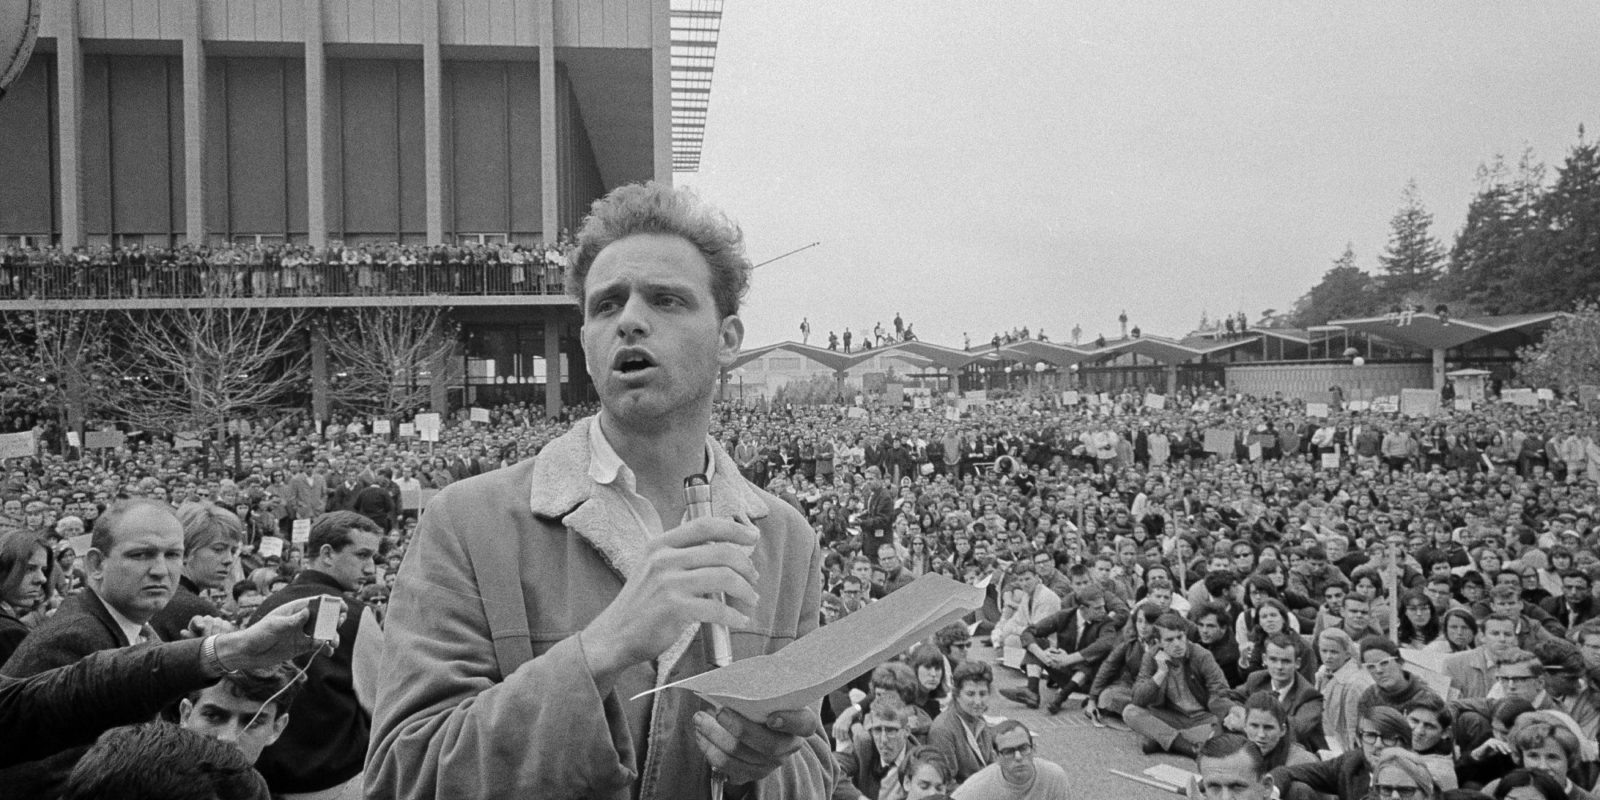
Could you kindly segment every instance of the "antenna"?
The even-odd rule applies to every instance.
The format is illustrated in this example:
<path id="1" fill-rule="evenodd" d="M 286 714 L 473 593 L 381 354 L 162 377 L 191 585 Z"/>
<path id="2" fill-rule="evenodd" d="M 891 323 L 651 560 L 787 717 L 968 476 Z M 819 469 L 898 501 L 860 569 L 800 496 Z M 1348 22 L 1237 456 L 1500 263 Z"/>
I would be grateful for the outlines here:
<path id="1" fill-rule="evenodd" d="M 811 248 L 820 245 L 820 240 L 787 252 L 775 257 L 754 265 L 752 269 L 758 268 Z"/>

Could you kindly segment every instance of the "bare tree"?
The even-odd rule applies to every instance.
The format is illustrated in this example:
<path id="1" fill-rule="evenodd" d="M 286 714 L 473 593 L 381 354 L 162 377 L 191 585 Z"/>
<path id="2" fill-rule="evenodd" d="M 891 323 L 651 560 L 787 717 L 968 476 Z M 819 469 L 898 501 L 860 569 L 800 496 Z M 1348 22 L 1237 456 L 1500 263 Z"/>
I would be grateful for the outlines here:
<path id="1" fill-rule="evenodd" d="M 336 378 L 330 387 L 330 399 L 338 406 L 365 414 L 390 415 L 427 405 L 434 373 L 446 369 L 458 335 L 458 327 L 448 319 L 443 308 L 432 306 L 394 306 L 352 308 L 331 318 L 327 324 L 329 365 Z"/>
<path id="2" fill-rule="evenodd" d="M 147 429 L 171 432 L 212 430 L 223 440 L 229 418 L 275 406 L 307 383 L 309 355 L 306 345 L 306 311 L 289 308 L 220 308 L 206 307 L 147 312 L 127 312 L 124 343 L 125 382 L 129 390 L 128 421 Z"/>
<path id="3" fill-rule="evenodd" d="M 16 409 L 53 411 L 60 419 L 62 430 L 82 430 L 89 418 L 121 406 L 124 396 L 109 346 L 113 325 L 108 313 L 95 311 L 38 310 L 5 316 L 0 325 L 4 332 L 4 352 L 0 359 L 6 365 L 3 395 L 7 413 Z"/>

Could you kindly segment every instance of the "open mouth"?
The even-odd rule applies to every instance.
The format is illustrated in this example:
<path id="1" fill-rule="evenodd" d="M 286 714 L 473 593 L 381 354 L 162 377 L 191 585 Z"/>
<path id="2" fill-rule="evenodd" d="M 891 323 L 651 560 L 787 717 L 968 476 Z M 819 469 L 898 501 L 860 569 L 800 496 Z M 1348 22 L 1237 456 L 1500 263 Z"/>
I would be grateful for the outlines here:
<path id="1" fill-rule="evenodd" d="M 655 360 L 648 352 L 638 349 L 628 349 L 618 353 L 614 359 L 613 366 L 614 370 L 625 375 L 637 374 L 657 365 Z"/>

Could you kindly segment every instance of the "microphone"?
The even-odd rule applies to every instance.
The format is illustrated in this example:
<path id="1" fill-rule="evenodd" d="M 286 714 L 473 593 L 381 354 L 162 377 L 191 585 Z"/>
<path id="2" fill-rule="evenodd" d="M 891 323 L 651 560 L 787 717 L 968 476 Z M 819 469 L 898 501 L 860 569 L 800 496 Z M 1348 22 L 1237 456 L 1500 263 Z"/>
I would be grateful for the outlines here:
<path id="1" fill-rule="evenodd" d="M 694 474 L 684 480 L 684 489 L 686 506 L 685 521 L 710 517 L 712 513 L 712 491 L 708 478 L 703 474 Z M 728 629 L 724 624 L 710 624 L 713 663 L 717 667 L 725 667 L 732 663 L 731 639 Z M 717 601 L 726 603 L 724 596 L 718 592 Z"/>

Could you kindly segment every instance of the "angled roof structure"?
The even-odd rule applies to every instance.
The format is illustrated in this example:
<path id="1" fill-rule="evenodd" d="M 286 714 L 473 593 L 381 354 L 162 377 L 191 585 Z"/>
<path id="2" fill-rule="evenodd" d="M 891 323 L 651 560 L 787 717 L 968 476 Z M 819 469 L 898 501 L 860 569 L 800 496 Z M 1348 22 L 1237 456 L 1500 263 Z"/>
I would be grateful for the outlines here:
<path id="1" fill-rule="evenodd" d="M 1096 360 L 1126 353 L 1142 355 L 1164 364 L 1174 364 L 1186 362 L 1196 358 L 1260 342 L 1260 336 L 1252 335 L 1242 339 L 1218 340 L 1203 336 L 1193 336 L 1180 340 L 1150 335 L 1137 338 L 1131 338 L 1108 343 L 1105 347 L 1089 350 L 1090 356 Z"/>
<path id="2" fill-rule="evenodd" d="M 1471 343 L 1482 343 L 1497 347 L 1516 348 L 1534 341 L 1535 336 L 1564 315 L 1561 311 L 1544 313 L 1473 317 L 1444 317 L 1431 313 L 1417 313 L 1403 325 L 1397 315 L 1331 321 L 1336 325 L 1377 338 L 1424 350 L 1456 348 Z"/>
<path id="3" fill-rule="evenodd" d="M 671 114 L 673 172 L 698 172 L 704 138 L 723 7 L 723 0 L 670 0 L 672 109 Z"/>

